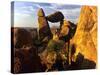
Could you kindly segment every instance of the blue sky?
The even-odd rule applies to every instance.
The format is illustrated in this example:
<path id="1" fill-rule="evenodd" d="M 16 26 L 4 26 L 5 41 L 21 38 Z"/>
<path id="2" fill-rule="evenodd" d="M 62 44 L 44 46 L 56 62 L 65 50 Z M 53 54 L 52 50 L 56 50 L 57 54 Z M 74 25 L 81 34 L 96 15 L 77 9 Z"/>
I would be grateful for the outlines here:
<path id="1" fill-rule="evenodd" d="M 55 12 L 56 11 L 61 11 L 64 15 L 66 20 L 69 20 L 75 23 L 77 23 L 77 22 L 79 15 L 81 6 L 77 5 L 71 5 L 57 4 L 51 3 L 53 4 L 49 3 L 41 3 L 27 2 L 14 2 L 14 7 L 13 5 L 11 6 L 15 8 L 11 10 L 15 11 L 14 12 L 14 26 L 17 27 L 38 27 L 38 18 L 37 20 L 38 16 L 37 18 L 37 13 L 39 9 L 39 8 L 43 8 L 43 9 L 45 13 L 45 15 L 51 14 Z M 59 23 L 51 23 L 49 22 L 50 27 L 55 26 L 53 25 L 59 26 Z"/>

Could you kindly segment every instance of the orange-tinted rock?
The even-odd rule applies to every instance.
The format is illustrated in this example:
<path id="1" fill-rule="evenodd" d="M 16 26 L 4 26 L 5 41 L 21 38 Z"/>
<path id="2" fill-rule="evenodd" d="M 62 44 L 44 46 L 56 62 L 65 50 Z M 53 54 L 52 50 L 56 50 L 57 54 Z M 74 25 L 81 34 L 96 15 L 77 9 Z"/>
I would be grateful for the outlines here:
<path id="1" fill-rule="evenodd" d="M 76 56 L 79 52 L 84 55 L 85 58 L 92 61 L 97 62 L 97 8 L 94 6 L 82 6 L 80 14 L 78 21 L 77 29 L 75 35 L 73 39 L 73 41 L 76 46 Z"/>
<path id="2" fill-rule="evenodd" d="M 64 36 L 68 34 L 69 33 L 69 29 L 70 23 L 66 20 L 64 20 L 62 25 L 61 28 L 60 34 Z"/>
<path id="3" fill-rule="evenodd" d="M 69 21 L 65 20 L 63 20 L 60 26 L 60 36 L 58 37 L 63 38 L 64 38 L 66 42 L 71 39 L 74 35 L 76 30 L 76 25 L 73 23 Z"/>

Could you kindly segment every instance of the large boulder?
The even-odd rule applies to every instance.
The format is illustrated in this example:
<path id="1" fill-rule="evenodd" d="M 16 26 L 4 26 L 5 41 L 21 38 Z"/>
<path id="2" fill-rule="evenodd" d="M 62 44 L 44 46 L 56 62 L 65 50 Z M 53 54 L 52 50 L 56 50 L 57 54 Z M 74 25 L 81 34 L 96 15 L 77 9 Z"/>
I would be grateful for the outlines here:
<path id="1" fill-rule="evenodd" d="M 64 14 L 63 16 L 62 12 L 58 11 L 54 13 L 49 15 L 46 17 L 48 21 L 52 22 L 53 23 L 62 21 L 64 18 Z"/>
<path id="2" fill-rule="evenodd" d="M 80 14 L 78 21 L 77 28 L 75 35 L 73 39 L 73 41 L 76 46 L 76 56 L 78 53 L 82 53 L 81 54 L 85 56 L 83 57 L 89 60 L 94 61 L 96 64 L 97 60 L 97 8 L 94 6 L 82 6 Z"/>

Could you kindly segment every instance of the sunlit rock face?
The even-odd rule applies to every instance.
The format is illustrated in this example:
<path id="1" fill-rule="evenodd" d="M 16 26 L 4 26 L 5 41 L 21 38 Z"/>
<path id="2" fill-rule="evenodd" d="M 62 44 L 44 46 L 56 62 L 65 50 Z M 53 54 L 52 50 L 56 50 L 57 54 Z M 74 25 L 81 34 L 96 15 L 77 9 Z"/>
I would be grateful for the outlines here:
<path id="1" fill-rule="evenodd" d="M 92 61 L 97 62 L 97 8 L 94 6 L 83 6 L 81 9 L 80 15 L 78 20 L 77 29 L 75 35 L 73 39 L 73 41 L 76 45 L 76 55 L 80 52 L 81 53 L 85 56 L 84 57 Z"/>
<path id="2" fill-rule="evenodd" d="M 67 21 L 66 19 L 64 20 L 63 21 L 60 28 L 60 36 L 59 34 L 60 39 L 65 40 L 63 41 L 68 42 L 74 35 L 76 31 L 76 27 L 77 27 L 75 24 L 70 21 Z"/>
<path id="3" fill-rule="evenodd" d="M 64 35 L 62 36 L 68 35 L 70 23 L 68 22 L 70 21 L 64 20 L 62 25 L 60 34 Z"/>
<path id="4" fill-rule="evenodd" d="M 39 39 L 42 40 L 46 37 L 50 38 L 52 36 L 50 28 L 47 20 L 45 16 L 45 14 L 42 8 L 40 10 L 39 8 L 38 14 L 38 18 L 39 30 Z"/>

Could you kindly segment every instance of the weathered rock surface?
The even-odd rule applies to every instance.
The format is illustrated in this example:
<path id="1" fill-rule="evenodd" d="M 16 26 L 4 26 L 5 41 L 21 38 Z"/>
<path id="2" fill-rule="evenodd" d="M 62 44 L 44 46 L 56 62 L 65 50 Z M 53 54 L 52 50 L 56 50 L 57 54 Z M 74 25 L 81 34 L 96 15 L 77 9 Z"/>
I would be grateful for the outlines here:
<path id="1" fill-rule="evenodd" d="M 86 59 L 93 61 L 96 63 L 97 61 L 97 8 L 94 6 L 83 6 L 81 9 L 80 15 L 78 21 L 77 29 L 75 35 L 73 39 L 74 44 L 76 44 L 76 56 L 80 51 L 81 55 L 82 53 Z"/>
<path id="2" fill-rule="evenodd" d="M 48 37 L 49 40 L 52 36 L 51 32 L 47 19 L 46 20 L 45 14 L 42 8 L 40 9 L 39 9 L 38 13 L 38 17 L 39 29 L 39 39 L 42 40 L 46 37 Z"/>
<path id="3" fill-rule="evenodd" d="M 23 28 L 15 28 L 13 29 L 14 37 L 13 36 L 14 40 L 13 41 L 16 48 L 20 48 L 27 45 L 32 45 L 32 37 L 30 33 L 30 32 Z"/>
<path id="4" fill-rule="evenodd" d="M 13 41 L 14 46 L 13 50 L 14 54 L 13 53 L 14 57 L 14 62 L 13 60 L 14 64 L 14 73 L 23 73 L 34 72 L 41 71 L 40 67 L 41 67 L 40 59 L 38 55 L 36 46 L 33 45 L 32 35 L 27 29 L 21 28 L 13 28 L 12 32 L 13 38 L 12 43 Z"/>
<path id="5" fill-rule="evenodd" d="M 62 12 L 58 11 L 54 13 L 49 15 L 46 17 L 48 21 L 53 22 L 53 23 L 62 21 L 64 18 L 64 14 L 63 16 Z"/>
<path id="6" fill-rule="evenodd" d="M 59 37 L 65 41 L 67 42 L 68 41 L 74 36 L 76 29 L 77 26 L 73 23 L 69 21 L 65 20 L 63 20 L 61 25 L 60 28 L 61 26 L 60 31 L 60 36 Z"/>

